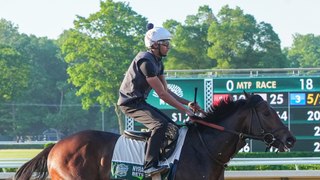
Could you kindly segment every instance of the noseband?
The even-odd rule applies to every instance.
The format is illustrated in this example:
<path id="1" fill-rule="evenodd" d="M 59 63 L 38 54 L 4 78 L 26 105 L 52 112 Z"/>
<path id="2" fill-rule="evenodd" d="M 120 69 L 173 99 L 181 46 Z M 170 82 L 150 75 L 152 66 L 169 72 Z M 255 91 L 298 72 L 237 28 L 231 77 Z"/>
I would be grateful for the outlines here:
<path id="1" fill-rule="evenodd" d="M 274 135 L 274 133 L 283 129 L 289 129 L 285 126 L 276 129 L 271 132 L 268 132 L 263 129 L 261 121 L 255 107 L 253 107 L 252 110 L 252 114 L 250 120 L 250 125 L 249 132 L 248 134 L 231 130 L 219 125 L 211 123 L 201 120 L 193 120 L 193 121 L 202 125 L 216 129 L 220 131 L 224 131 L 235 135 L 239 137 L 239 140 L 237 144 L 236 150 L 241 148 L 243 147 L 242 142 L 246 139 L 250 139 L 259 140 L 264 142 L 266 146 L 266 151 L 268 151 L 271 147 L 274 142 L 278 140 Z M 209 150 L 207 145 L 198 129 L 197 128 L 198 135 L 201 142 L 204 146 L 208 153 L 210 158 L 212 159 L 220 165 L 226 168 L 226 164 L 230 161 L 227 162 L 223 162 L 215 158 L 215 157 Z M 252 130 L 253 128 L 253 119 L 256 118 L 260 129 L 260 133 L 254 134 Z M 263 101 L 262 101 L 255 105 L 256 106 L 260 104 L 265 102 Z M 236 154 L 236 152 L 233 153 Z M 235 155 L 231 156 L 232 157 Z"/>

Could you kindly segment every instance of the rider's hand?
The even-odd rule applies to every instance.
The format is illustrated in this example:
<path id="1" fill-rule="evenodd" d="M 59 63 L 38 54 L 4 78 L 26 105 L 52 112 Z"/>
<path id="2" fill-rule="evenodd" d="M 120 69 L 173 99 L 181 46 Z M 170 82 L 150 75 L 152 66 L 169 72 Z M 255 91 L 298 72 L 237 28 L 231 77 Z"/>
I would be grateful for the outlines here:
<path id="1" fill-rule="evenodd" d="M 188 110 L 187 108 L 186 113 L 189 117 L 191 117 L 195 116 L 194 112 L 189 109 Z"/>
<path id="2" fill-rule="evenodd" d="M 193 112 L 197 112 L 198 109 L 200 109 L 200 105 L 199 107 L 198 103 L 194 102 L 189 102 L 188 105 L 189 108 L 193 110 Z"/>
<path id="3" fill-rule="evenodd" d="M 189 102 L 188 105 L 189 108 L 192 109 L 193 112 L 195 113 L 200 112 L 201 113 L 205 113 L 198 104 L 199 103 L 193 102 Z"/>
<path id="4" fill-rule="evenodd" d="M 189 119 L 192 123 L 193 121 L 193 119 L 198 119 L 196 118 L 197 116 L 195 113 L 188 109 L 186 112 L 186 113 L 189 117 Z"/>

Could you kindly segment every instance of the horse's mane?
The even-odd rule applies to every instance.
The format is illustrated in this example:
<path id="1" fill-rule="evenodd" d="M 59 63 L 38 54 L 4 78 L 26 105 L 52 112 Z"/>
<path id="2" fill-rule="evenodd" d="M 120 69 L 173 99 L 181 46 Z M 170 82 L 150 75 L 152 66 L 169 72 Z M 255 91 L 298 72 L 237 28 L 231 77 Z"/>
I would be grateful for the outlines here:
<path id="1" fill-rule="evenodd" d="M 233 96 L 227 96 L 223 98 L 222 98 L 217 101 L 214 102 L 213 105 L 210 106 L 203 119 L 208 122 L 213 122 L 215 123 L 225 118 L 237 109 L 238 105 L 237 104 L 241 101 L 234 101 L 232 97 Z"/>
<path id="2" fill-rule="evenodd" d="M 244 106 L 247 108 L 253 107 L 255 105 L 259 102 L 263 101 L 262 97 L 258 95 L 252 95 L 248 96 L 248 99 L 244 99 L 234 100 L 231 95 L 229 95 L 217 101 L 212 105 L 210 107 L 203 118 L 204 121 L 216 123 L 224 119 L 230 115 L 232 115 L 240 106 Z"/>

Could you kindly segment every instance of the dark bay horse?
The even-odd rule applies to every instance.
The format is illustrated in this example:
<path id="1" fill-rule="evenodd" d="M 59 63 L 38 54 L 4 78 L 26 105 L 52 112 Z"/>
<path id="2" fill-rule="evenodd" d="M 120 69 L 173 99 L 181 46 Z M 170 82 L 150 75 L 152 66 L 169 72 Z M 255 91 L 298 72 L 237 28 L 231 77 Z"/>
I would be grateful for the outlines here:
<path id="1" fill-rule="evenodd" d="M 201 179 L 212 180 L 224 179 L 224 167 L 230 160 L 245 144 L 245 139 L 257 139 L 265 142 L 267 146 L 277 147 L 279 151 L 285 151 L 293 146 L 295 142 L 295 138 L 281 120 L 273 108 L 258 95 L 250 95 L 245 93 L 246 99 L 234 101 L 229 98 L 210 108 L 202 118 L 194 118 L 192 123 L 188 126 L 188 130 L 182 150 L 180 158 L 175 175 L 173 179 L 180 180 L 197 180 Z M 15 179 L 29 179 L 35 171 L 39 179 L 43 179 L 49 175 L 54 180 L 62 179 L 103 180 L 110 180 L 111 160 L 116 142 L 120 135 L 108 132 L 87 130 L 74 134 L 45 149 L 32 159 L 19 168 L 15 175 Z"/>

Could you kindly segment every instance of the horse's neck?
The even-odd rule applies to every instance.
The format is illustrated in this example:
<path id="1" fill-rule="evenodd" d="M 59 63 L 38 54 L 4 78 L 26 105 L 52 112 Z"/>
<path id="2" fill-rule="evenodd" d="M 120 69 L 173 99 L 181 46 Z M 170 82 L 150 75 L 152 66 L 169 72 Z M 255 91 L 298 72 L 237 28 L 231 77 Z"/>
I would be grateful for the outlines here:
<path id="1" fill-rule="evenodd" d="M 195 179 L 217 179 L 211 177 L 218 177 L 223 170 L 223 166 L 217 166 L 216 162 L 209 157 L 210 155 L 206 149 L 208 147 L 201 142 L 200 138 L 198 133 L 203 133 L 201 128 L 192 125 L 189 129 L 184 143 L 179 162 L 181 166 L 177 175 L 178 179 L 187 179 L 191 177 L 189 176 L 186 177 L 186 171 L 188 175 L 190 172 Z M 214 139 L 208 139 L 206 136 L 203 140 L 210 146 Z M 210 148 L 209 152 L 213 152 Z"/>
<path id="2" fill-rule="evenodd" d="M 233 155 L 238 152 L 239 148 L 245 144 L 237 144 L 240 142 L 245 142 L 243 141 L 239 141 L 239 138 L 235 135 L 229 132 L 224 132 L 201 125 L 196 126 L 192 126 L 188 131 L 182 151 L 180 160 L 182 165 L 181 164 L 180 170 L 177 174 L 178 179 L 187 179 L 191 176 L 184 176 L 185 172 L 192 172 L 195 179 L 203 179 L 204 177 L 207 179 L 218 179 L 224 171 L 224 168 L 221 164 L 228 162 Z M 233 116 L 229 119 L 222 120 L 218 125 L 224 126 L 226 128 L 232 130 L 236 130 L 240 132 L 248 126 L 243 123 L 247 118 L 237 115 Z M 192 166 L 189 164 L 197 164 L 197 166 Z"/>
<path id="3" fill-rule="evenodd" d="M 225 163 L 229 161 L 240 149 L 241 147 L 245 145 L 243 140 L 237 135 L 227 131 L 230 130 L 234 132 L 238 132 L 240 133 L 247 132 L 249 127 L 248 122 L 248 117 L 251 115 L 242 116 L 236 113 L 235 114 L 223 120 L 218 124 L 226 129 L 225 131 L 221 131 L 212 129 L 208 127 L 206 127 L 202 130 L 204 130 L 201 134 L 204 140 L 207 144 L 208 149 L 215 158 L 219 161 Z"/>

